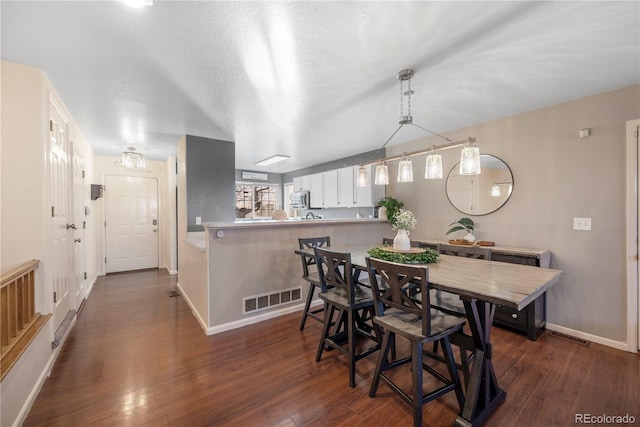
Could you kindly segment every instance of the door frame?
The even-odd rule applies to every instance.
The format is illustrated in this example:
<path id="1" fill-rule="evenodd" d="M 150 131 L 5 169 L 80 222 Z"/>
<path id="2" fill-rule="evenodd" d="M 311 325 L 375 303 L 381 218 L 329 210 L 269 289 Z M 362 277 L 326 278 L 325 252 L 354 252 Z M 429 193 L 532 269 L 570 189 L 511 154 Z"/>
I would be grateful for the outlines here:
<path id="1" fill-rule="evenodd" d="M 638 254 L 640 253 L 639 204 L 638 190 L 640 154 L 638 143 L 638 134 L 640 127 L 640 119 L 626 122 L 626 242 L 627 293 L 627 335 L 628 351 L 637 353 L 640 345 L 640 306 L 639 269 Z"/>

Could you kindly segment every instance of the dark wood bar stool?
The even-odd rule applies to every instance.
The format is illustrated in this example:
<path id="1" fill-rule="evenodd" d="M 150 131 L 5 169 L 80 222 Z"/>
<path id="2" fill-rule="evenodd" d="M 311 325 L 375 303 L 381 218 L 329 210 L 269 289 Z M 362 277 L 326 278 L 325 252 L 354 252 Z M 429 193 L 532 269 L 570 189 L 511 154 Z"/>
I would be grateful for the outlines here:
<path id="1" fill-rule="evenodd" d="M 430 304 L 428 268 L 387 262 L 367 257 L 367 264 L 372 287 L 376 314 L 373 321 L 383 329 L 383 340 L 369 394 L 371 398 L 375 397 L 380 380 L 387 384 L 391 389 L 413 408 L 414 426 L 418 427 L 422 426 L 422 405 L 449 392 L 454 391 L 461 410 L 464 404 L 463 392 L 453 355 L 449 337 L 462 329 L 465 322 L 463 318 L 431 309 Z M 424 363 L 423 345 L 438 341 L 442 346 L 449 378 Z M 385 372 L 392 370 L 407 363 L 411 363 L 411 391 L 407 392 L 395 383 Z M 396 336 L 404 337 L 411 342 L 411 355 L 397 360 L 391 354 L 391 348 Z M 423 373 L 424 369 L 445 385 L 425 394 L 423 390 Z"/>
<path id="2" fill-rule="evenodd" d="M 319 295 L 324 302 L 325 313 L 323 331 L 317 350 L 316 361 L 320 361 L 325 347 L 336 349 L 347 356 L 349 369 L 349 387 L 355 387 L 355 363 L 359 360 L 378 350 L 381 342 L 381 333 L 379 328 L 372 320 L 374 312 L 372 292 L 370 288 L 361 285 L 358 281 L 359 272 L 354 273 L 351 262 L 351 254 L 315 247 L 316 262 L 320 281 L 321 291 Z M 373 342 L 368 348 L 358 351 L 356 341 L 359 336 Z M 336 325 L 335 331 L 331 331 L 331 325 Z"/>
<path id="3" fill-rule="evenodd" d="M 324 312 L 324 308 L 311 309 L 310 307 L 316 290 L 320 288 L 320 282 L 315 264 L 315 257 L 310 256 L 300 255 L 302 263 L 302 278 L 309 283 L 308 292 L 299 328 L 300 332 L 304 330 L 307 317 L 310 317 L 322 323 L 324 322 L 324 317 L 319 314 Z M 318 247 L 331 247 L 330 236 L 325 236 L 321 237 L 303 238 L 298 239 L 299 243 L 299 249 Z"/>

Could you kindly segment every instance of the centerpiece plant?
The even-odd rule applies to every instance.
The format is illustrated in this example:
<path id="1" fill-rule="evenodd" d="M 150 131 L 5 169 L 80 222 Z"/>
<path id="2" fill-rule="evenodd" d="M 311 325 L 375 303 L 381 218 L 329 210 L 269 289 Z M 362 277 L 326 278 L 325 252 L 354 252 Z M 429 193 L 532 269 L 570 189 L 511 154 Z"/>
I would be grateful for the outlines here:
<path id="1" fill-rule="evenodd" d="M 409 232 L 415 228 L 417 221 L 414 215 L 410 210 L 400 209 L 394 215 L 392 223 L 392 229 L 397 230 L 397 234 L 394 239 L 394 249 L 406 251 L 410 249 L 410 245 Z"/>

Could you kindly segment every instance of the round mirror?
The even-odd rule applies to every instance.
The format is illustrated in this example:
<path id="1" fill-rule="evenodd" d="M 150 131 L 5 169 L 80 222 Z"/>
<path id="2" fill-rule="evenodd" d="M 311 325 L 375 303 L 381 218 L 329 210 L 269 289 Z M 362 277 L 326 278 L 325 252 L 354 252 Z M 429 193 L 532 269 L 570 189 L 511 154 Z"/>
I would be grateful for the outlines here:
<path id="1" fill-rule="evenodd" d="M 494 156 L 485 154 L 480 155 L 481 175 L 459 175 L 459 162 L 454 165 L 447 178 L 446 185 L 446 193 L 449 200 L 454 207 L 461 212 L 470 215 L 484 215 L 494 212 L 505 204 L 513 191 L 513 176 L 508 166 L 500 159 Z"/>

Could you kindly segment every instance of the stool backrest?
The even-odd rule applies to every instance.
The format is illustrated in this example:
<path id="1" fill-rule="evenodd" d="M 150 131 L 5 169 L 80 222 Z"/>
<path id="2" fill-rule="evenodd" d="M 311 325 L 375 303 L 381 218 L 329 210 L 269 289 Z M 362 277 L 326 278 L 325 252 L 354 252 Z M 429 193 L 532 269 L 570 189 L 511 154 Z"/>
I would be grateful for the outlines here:
<path id="1" fill-rule="evenodd" d="M 323 237 L 300 238 L 298 239 L 299 243 L 299 249 L 303 249 L 317 247 L 331 247 L 330 236 L 321 236 Z M 303 272 L 303 276 L 308 277 L 309 275 L 309 266 L 315 264 L 315 256 L 307 256 L 301 255 Z"/>
<path id="2" fill-rule="evenodd" d="M 422 336 L 429 336 L 431 331 L 430 317 L 429 282 L 428 267 L 393 263 L 367 257 L 367 265 L 374 301 L 376 316 L 385 316 L 385 312 L 394 311 L 394 316 L 399 311 L 403 312 L 403 320 L 417 323 L 421 326 Z"/>
<path id="3" fill-rule="evenodd" d="M 328 289 L 335 288 L 344 292 L 349 304 L 354 304 L 355 300 L 355 285 L 352 273 L 351 255 L 347 252 L 340 252 L 318 247 L 314 247 L 315 257 L 319 275 L 321 292 L 327 292 Z"/>

